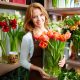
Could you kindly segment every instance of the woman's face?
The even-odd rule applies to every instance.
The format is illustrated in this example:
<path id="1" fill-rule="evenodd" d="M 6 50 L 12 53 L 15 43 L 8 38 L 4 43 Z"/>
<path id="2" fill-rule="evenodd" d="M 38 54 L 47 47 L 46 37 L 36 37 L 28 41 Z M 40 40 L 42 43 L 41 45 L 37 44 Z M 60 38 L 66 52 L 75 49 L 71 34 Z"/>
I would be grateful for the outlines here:
<path id="1" fill-rule="evenodd" d="M 36 8 L 34 8 L 32 14 L 32 20 L 35 27 L 44 27 L 45 20 L 45 16 L 44 15 L 41 11 L 40 9 Z"/>

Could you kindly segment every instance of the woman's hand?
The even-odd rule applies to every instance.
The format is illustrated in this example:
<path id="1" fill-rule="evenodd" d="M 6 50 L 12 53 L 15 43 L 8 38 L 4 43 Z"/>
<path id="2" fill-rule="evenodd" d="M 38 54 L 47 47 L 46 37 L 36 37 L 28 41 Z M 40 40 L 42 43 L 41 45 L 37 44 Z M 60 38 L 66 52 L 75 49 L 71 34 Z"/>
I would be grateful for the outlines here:
<path id="1" fill-rule="evenodd" d="M 42 77 L 42 78 L 49 79 L 51 77 L 46 73 L 45 72 L 42 68 L 41 68 L 32 64 L 31 65 L 30 70 L 35 70 L 39 72 L 40 72 L 40 73 Z"/>
<path id="2" fill-rule="evenodd" d="M 59 61 L 59 66 L 62 67 L 65 65 L 66 61 L 65 57 Z"/>
<path id="3" fill-rule="evenodd" d="M 46 73 L 45 73 L 43 69 L 39 68 L 39 71 L 42 77 L 42 78 L 49 79 L 51 77 Z"/>

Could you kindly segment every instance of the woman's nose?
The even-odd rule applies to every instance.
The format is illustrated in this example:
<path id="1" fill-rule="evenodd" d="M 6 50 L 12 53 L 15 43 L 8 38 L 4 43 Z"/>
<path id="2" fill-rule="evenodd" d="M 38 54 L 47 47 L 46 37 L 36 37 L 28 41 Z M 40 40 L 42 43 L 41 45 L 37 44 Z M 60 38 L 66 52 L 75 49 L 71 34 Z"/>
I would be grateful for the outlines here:
<path id="1" fill-rule="evenodd" d="M 41 20 L 41 17 L 40 16 L 36 17 L 39 19 L 37 20 Z"/>

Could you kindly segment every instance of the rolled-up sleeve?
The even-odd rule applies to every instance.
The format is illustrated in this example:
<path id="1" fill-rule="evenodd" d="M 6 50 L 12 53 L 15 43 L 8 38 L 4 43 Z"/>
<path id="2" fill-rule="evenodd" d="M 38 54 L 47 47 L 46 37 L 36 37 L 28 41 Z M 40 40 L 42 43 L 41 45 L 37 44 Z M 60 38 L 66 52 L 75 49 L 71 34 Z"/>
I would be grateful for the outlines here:
<path id="1" fill-rule="evenodd" d="M 22 43 L 21 42 L 21 47 L 20 58 L 20 62 L 21 66 L 22 66 L 27 69 L 30 70 L 31 63 L 30 63 L 28 59 L 29 54 L 30 50 L 29 52 L 30 47 L 29 49 L 30 46 L 29 41 L 30 41 L 28 36 L 26 35 L 27 36 L 23 36 Z"/>

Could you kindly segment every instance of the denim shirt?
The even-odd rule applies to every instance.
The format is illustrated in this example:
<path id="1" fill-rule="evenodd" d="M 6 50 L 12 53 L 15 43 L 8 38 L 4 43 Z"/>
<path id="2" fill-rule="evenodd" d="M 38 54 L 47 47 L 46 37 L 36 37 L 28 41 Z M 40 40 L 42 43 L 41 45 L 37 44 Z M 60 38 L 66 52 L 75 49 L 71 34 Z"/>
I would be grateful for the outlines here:
<path id="1" fill-rule="evenodd" d="M 30 66 L 31 66 L 30 60 L 33 55 L 34 47 L 32 34 L 33 33 L 29 32 L 25 34 L 22 39 L 21 47 L 20 58 L 20 62 L 21 66 L 22 66 L 27 69 L 30 70 Z"/>

